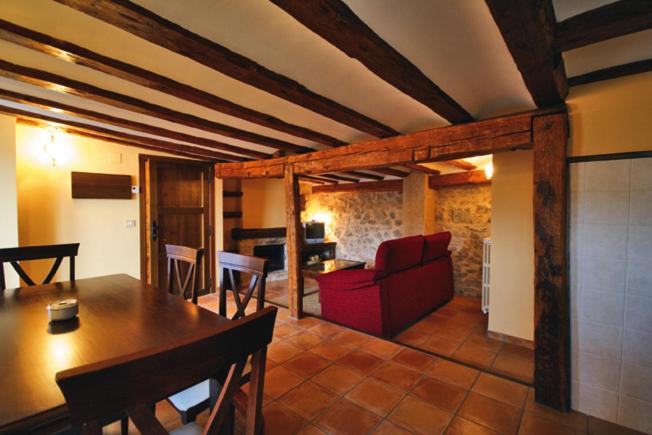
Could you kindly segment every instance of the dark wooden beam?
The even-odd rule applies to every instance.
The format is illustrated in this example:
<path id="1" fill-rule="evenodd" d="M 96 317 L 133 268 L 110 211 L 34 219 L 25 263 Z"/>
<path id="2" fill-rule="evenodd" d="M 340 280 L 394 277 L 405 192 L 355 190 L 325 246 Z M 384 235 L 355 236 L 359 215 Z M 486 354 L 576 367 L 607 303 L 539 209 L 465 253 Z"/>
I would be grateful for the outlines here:
<path id="1" fill-rule="evenodd" d="M 422 103 L 436 113 L 452 123 L 460 123 L 472 121 L 472 116 L 458 103 L 435 84 L 412 63 L 378 35 L 368 26 L 341 0 L 318 0 L 314 1 L 296 0 L 271 0 L 278 6 L 308 28 L 351 57 L 359 61 L 375 74 L 407 95 Z"/>
<path id="2" fill-rule="evenodd" d="M 235 219 L 242 218 L 242 211 L 224 211 L 223 214 L 223 218 L 231 219 Z"/>
<path id="3" fill-rule="evenodd" d="M 298 178 L 293 169 L 292 164 L 285 167 L 284 174 L 286 221 L 287 229 L 286 236 L 286 240 L 288 267 L 288 302 L 290 315 L 295 318 L 300 318 L 303 314 L 303 289 L 302 260 L 301 255 L 303 238 L 300 215 L 301 211 L 300 200 L 300 192 Z"/>
<path id="4" fill-rule="evenodd" d="M 96 87 L 89 84 L 74 80 L 45 71 L 27 67 L 0 60 L 0 76 L 5 77 L 48 89 L 53 89 L 73 95 L 92 100 L 118 108 L 135 112 L 206 131 L 249 142 L 287 151 L 299 153 L 312 151 L 311 148 L 301 146 L 277 139 L 250 132 L 213 121 L 158 105 L 126 95 Z"/>
<path id="5" fill-rule="evenodd" d="M 384 181 L 368 182 L 351 183 L 331 185 L 317 186 L 312 186 L 312 193 L 324 193 L 347 192 L 381 192 L 396 191 L 401 192 L 403 189 L 403 180 L 388 180 Z"/>
<path id="6" fill-rule="evenodd" d="M 219 72 L 344 124 L 378 137 L 385 137 L 399 134 L 394 129 L 325 97 L 313 92 L 294 80 L 270 70 L 250 59 L 212 41 L 188 30 L 140 6 L 126 0 L 96 0 L 92 2 L 84 0 L 55 0 L 61 3 L 133 34 L 141 38 L 187 57 Z"/>
<path id="7" fill-rule="evenodd" d="M 469 184 L 479 184 L 490 183 L 492 180 L 487 179 L 484 171 L 480 170 L 473 171 L 470 171 L 429 177 L 429 186 L 431 189 Z"/>
<path id="8" fill-rule="evenodd" d="M 262 238 L 281 238 L 286 236 L 286 227 L 273 227 L 271 228 L 233 228 L 231 231 L 231 236 L 233 240 L 253 239 Z"/>
<path id="9" fill-rule="evenodd" d="M 470 171 L 473 170 L 477 168 L 474 164 L 468 162 L 460 159 L 455 159 L 457 160 L 453 160 L 442 162 L 443 163 L 466 171 Z"/>
<path id="10" fill-rule="evenodd" d="M 391 176 L 394 176 L 402 178 L 409 176 L 409 172 L 399 170 L 392 168 L 386 167 L 388 168 L 373 168 L 373 171 L 383 174 Z"/>
<path id="11" fill-rule="evenodd" d="M 272 155 L 265 153 L 248 149 L 206 138 L 150 125 L 93 111 L 72 106 L 55 101 L 2 89 L 0 89 L 0 99 L 12 101 L 44 109 L 50 110 L 54 109 L 55 113 L 61 113 L 72 116 L 85 119 L 104 123 L 115 126 L 166 138 L 181 141 L 214 149 L 222 150 L 244 155 L 255 158 L 271 158 Z"/>
<path id="12" fill-rule="evenodd" d="M 559 51 L 565 51 L 636 32 L 652 28 L 652 2 L 648 0 L 621 0 L 585 12 L 566 19 L 557 24 L 555 45 Z"/>
<path id="13" fill-rule="evenodd" d="M 569 78 L 568 81 L 570 86 L 577 86 L 620 77 L 652 71 L 652 59 L 644 60 L 616 66 L 605 68 Z"/>
<path id="14" fill-rule="evenodd" d="M 440 175 L 440 171 L 418 164 L 414 163 L 407 163 L 402 166 L 404 166 L 410 169 L 427 174 L 437 176 L 435 175 Z"/>
<path id="15" fill-rule="evenodd" d="M 364 179 L 380 180 L 384 180 L 384 176 L 373 174 L 367 172 L 355 171 L 345 171 L 344 173 L 351 176 Z"/>
<path id="16" fill-rule="evenodd" d="M 64 133 L 88 138 L 118 144 L 120 145 L 161 152 L 188 158 L 219 162 L 224 160 L 217 159 L 209 154 L 203 154 L 200 149 L 192 147 L 176 146 L 170 147 L 168 146 L 164 147 L 140 143 L 105 135 L 93 133 L 89 131 L 82 130 L 65 126 L 57 126 L 58 129 Z M 42 128 L 47 128 L 52 125 L 32 118 L 18 117 L 17 122 L 21 124 Z"/>
<path id="17" fill-rule="evenodd" d="M 316 184 L 336 184 L 339 182 L 338 181 L 322 178 L 316 176 L 300 175 L 299 178 L 303 181 Z"/>
<path id="18" fill-rule="evenodd" d="M 14 24 L 0 19 L 0 38 L 56 57 L 59 59 L 93 69 L 159 91 L 250 122 L 330 146 L 344 146 L 345 142 L 330 136 L 297 125 L 291 124 L 271 115 L 253 110 L 199 89 L 133 65 L 108 57 L 66 41 L 49 36 Z"/>
<path id="19" fill-rule="evenodd" d="M 562 103 L 567 96 L 568 88 L 563 60 L 560 54 L 554 47 L 554 42 L 556 21 L 551 0 L 533 0 L 529 1 L 515 0 L 485 0 L 513 58 L 523 78 L 527 88 L 537 106 L 544 107 Z"/>
<path id="20" fill-rule="evenodd" d="M 97 134 L 107 137 L 112 137 L 125 143 L 136 144 L 142 145 L 141 148 L 148 148 L 155 147 L 159 150 L 174 151 L 178 151 L 215 160 L 226 161 L 240 161 L 245 160 L 241 157 L 192 146 L 134 135 L 100 127 L 39 114 L 7 106 L 0 104 L 0 112 L 6 113 L 28 119 L 66 126 L 74 129 L 92 134 Z"/>
<path id="21" fill-rule="evenodd" d="M 353 182 L 359 182 L 359 179 L 335 174 L 319 174 L 320 177 L 338 181 Z"/>
<path id="22" fill-rule="evenodd" d="M 243 196 L 243 192 L 239 191 L 228 191 L 224 190 L 221 195 L 225 198 L 229 197 L 229 198 L 233 197 L 237 197 L 238 198 Z"/>
<path id="23" fill-rule="evenodd" d="M 569 411 L 570 404 L 570 315 L 567 267 L 567 181 L 566 147 L 568 134 L 567 117 L 559 114 L 536 117 L 533 122 L 534 145 L 533 150 L 534 197 L 535 311 L 535 366 L 534 381 L 536 401 L 562 411 Z"/>

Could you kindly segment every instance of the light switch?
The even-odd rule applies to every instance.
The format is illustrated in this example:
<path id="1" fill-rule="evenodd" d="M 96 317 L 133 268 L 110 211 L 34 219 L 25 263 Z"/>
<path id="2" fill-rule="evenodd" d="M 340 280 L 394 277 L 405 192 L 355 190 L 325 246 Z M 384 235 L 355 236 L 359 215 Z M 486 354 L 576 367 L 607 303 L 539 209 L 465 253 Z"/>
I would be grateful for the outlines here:
<path id="1" fill-rule="evenodd" d="M 126 227 L 128 228 L 132 227 L 136 227 L 136 220 L 134 219 L 128 219 L 126 222 Z"/>

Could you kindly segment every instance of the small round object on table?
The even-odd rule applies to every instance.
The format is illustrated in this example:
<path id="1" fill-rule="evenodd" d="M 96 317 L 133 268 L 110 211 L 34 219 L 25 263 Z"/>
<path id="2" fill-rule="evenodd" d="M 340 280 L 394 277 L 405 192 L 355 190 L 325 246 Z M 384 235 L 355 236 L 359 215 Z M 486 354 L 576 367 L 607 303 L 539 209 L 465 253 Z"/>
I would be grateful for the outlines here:
<path id="1" fill-rule="evenodd" d="M 79 310 L 79 305 L 77 299 L 68 299 L 55 302 L 47 306 L 48 316 L 50 322 L 65 321 L 74 318 L 78 314 Z"/>

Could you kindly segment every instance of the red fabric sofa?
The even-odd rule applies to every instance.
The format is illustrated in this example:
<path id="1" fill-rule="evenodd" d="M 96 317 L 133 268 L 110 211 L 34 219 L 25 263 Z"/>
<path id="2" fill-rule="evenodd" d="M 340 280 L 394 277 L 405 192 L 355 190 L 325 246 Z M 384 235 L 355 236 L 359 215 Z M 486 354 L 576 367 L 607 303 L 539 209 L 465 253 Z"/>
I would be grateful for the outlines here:
<path id="1" fill-rule="evenodd" d="M 451 254 L 448 248 L 451 238 L 449 231 L 425 236 L 413 236 L 382 242 L 377 251 L 374 269 L 335 271 L 318 277 L 322 315 L 325 319 L 379 336 L 389 337 L 394 335 L 406 326 L 453 297 L 454 287 Z"/>

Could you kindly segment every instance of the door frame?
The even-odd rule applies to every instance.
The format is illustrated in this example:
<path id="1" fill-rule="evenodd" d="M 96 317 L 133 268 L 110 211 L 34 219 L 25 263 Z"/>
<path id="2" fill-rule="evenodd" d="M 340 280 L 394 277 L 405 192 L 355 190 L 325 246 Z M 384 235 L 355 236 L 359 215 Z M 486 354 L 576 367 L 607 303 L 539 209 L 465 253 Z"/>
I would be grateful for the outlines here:
<path id="1" fill-rule="evenodd" d="M 209 293 L 215 293 L 216 289 L 216 259 L 215 240 L 216 230 L 215 225 L 216 221 L 215 210 L 215 172 L 214 161 L 188 159 L 154 155 L 146 154 L 139 154 L 139 211 L 140 259 L 140 280 L 147 281 L 147 239 L 149 236 L 149 229 L 146 223 L 148 185 L 146 181 L 146 166 L 148 161 L 154 161 L 204 167 L 208 170 L 208 218 L 205 223 L 204 231 L 208 234 L 209 241 L 204 260 L 209 263 L 210 279 Z"/>

